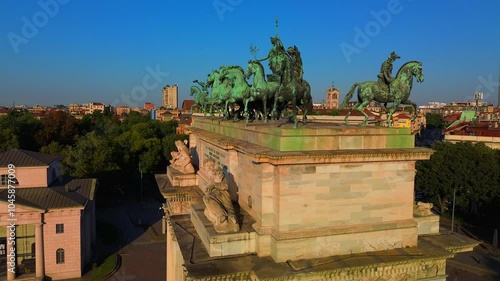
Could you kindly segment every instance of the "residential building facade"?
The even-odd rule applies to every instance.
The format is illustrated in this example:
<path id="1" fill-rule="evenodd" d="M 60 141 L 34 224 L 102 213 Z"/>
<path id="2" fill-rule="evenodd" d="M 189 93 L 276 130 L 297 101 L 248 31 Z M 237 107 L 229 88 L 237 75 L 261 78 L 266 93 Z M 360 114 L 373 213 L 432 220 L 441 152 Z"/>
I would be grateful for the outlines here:
<path id="1" fill-rule="evenodd" d="M 162 106 L 166 109 L 177 109 L 178 107 L 178 86 L 176 85 L 168 85 L 163 88 L 162 97 Z"/>
<path id="2" fill-rule="evenodd" d="M 94 196 L 97 183 L 96 179 L 74 179 L 60 175 L 60 157 L 51 155 L 18 149 L 13 149 L 0 154 L 0 250 L 0 259 L 4 263 L 0 270 L 6 271 L 7 280 L 14 280 L 34 273 L 35 280 L 41 280 L 45 278 L 56 280 L 81 277 L 86 267 L 90 266 L 92 255 L 92 250 L 96 244 L 95 213 L 95 205 Z M 15 257 L 5 258 L 14 253 Z M 15 251 L 9 250 L 13 246 Z M 15 242 L 12 246 L 10 240 Z"/>

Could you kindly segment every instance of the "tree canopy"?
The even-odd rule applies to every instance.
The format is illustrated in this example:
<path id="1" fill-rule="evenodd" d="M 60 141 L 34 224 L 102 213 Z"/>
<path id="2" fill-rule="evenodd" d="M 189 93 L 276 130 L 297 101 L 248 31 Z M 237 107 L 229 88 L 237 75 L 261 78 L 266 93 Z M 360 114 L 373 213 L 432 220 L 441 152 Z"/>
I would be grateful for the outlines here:
<path id="1" fill-rule="evenodd" d="M 486 207 L 499 202 L 500 191 L 498 187 L 500 182 L 500 152 L 492 149 L 481 143 L 474 144 L 467 142 L 456 143 L 442 142 L 433 145 L 434 153 L 428 161 L 417 161 L 416 167 L 415 190 L 422 192 L 438 206 L 442 212 L 445 212 L 452 202 L 454 190 L 456 193 L 456 206 L 464 212 L 473 213 L 477 213 L 481 208 Z"/>
<path id="2" fill-rule="evenodd" d="M 178 139 L 187 139 L 187 135 L 176 135 L 177 121 L 161 122 L 133 111 L 122 121 L 109 112 L 96 112 L 85 116 L 80 120 L 62 111 L 52 111 L 38 120 L 28 113 L 10 112 L 6 115 L 0 117 L 0 152 L 15 148 L 24 149 L 62 156 L 62 173 L 76 177 L 96 177 L 105 182 L 112 184 L 116 181 L 122 181 L 126 183 L 134 182 L 139 176 L 140 172 L 147 173 L 164 170 L 168 163 L 171 151 L 176 150 L 174 142 Z M 113 188 L 102 183 L 100 189 Z"/>

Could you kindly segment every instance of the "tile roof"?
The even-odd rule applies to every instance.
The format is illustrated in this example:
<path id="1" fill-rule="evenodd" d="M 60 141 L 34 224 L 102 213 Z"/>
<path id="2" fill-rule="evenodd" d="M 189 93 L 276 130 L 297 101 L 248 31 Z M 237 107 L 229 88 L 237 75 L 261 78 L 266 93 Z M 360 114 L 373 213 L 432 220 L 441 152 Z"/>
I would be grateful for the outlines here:
<path id="1" fill-rule="evenodd" d="M 193 100 L 184 100 L 182 104 L 182 110 L 190 110 L 194 104 L 196 102 Z"/>
<path id="2" fill-rule="evenodd" d="M 7 151 L 0 154 L 0 166 L 3 167 L 7 166 L 8 164 L 12 164 L 18 167 L 46 166 L 60 158 L 60 156 L 58 156 L 30 151 L 19 149 L 12 149 Z"/>
<path id="3" fill-rule="evenodd" d="M 16 189 L 16 204 L 43 210 L 69 208 L 76 208 L 80 207 L 84 208 L 89 200 L 93 200 L 95 192 L 97 180 L 95 179 L 73 179 L 66 177 L 61 177 L 56 183 L 48 187 L 22 188 Z M 7 201 L 8 189 L 4 189 L 0 191 L 0 201 Z"/>
<path id="4" fill-rule="evenodd" d="M 412 117 L 405 113 L 399 113 L 394 115 L 399 119 L 411 119 Z"/>
<path id="5" fill-rule="evenodd" d="M 362 113 L 357 110 L 353 110 L 350 115 L 353 116 L 365 116 Z M 346 116 L 350 109 L 341 109 L 339 115 L 340 116 Z M 369 116 L 375 116 L 375 114 L 368 109 L 366 108 L 364 108 L 363 111 Z"/>

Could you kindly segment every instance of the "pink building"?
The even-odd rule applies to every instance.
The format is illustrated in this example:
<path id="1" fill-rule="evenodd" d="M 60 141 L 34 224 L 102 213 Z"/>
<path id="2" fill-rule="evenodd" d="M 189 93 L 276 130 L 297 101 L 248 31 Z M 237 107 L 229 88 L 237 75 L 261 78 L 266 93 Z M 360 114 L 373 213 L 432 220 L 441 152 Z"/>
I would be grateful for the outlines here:
<path id="1" fill-rule="evenodd" d="M 154 110 L 154 104 L 152 103 L 147 102 L 145 103 L 144 104 L 144 109 L 150 110 Z"/>
<path id="2" fill-rule="evenodd" d="M 90 264 L 96 237 L 95 224 L 95 207 L 94 196 L 97 183 L 96 179 L 73 179 L 61 175 L 59 167 L 61 157 L 18 149 L 14 149 L 0 154 L 0 258 L 1 262 L 0 271 L 7 272 L 7 280 L 14 280 L 19 277 L 25 280 L 42 280 L 45 276 L 54 280 L 81 277 L 85 267 Z M 10 247 L 15 247 L 15 258 L 11 259 L 8 255 L 12 252 Z M 11 262 L 15 263 L 15 274 L 12 266 Z M 15 245 L 11 245 L 10 241 L 15 241 Z M 9 183 L 14 187 L 9 187 Z"/>

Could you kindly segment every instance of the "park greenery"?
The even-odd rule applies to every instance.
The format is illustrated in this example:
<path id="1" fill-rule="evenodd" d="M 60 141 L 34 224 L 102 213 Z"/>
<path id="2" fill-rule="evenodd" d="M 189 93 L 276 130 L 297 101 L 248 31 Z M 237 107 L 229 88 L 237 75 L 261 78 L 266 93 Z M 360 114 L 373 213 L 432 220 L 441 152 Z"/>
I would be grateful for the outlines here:
<path id="1" fill-rule="evenodd" d="M 0 117 L 0 152 L 16 148 L 57 155 L 61 156 L 62 173 L 69 176 L 84 178 L 98 178 L 100 183 L 98 193 L 110 193 L 117 188 L 127 193 L 127 189 L 135 192 L 139 183 L 141 172 L 146 175 L 165 171 L 172 150 L 176 150 L 174 142 L 178 139 L 185 140 L 188 136 L 176 134 L 177 121 L 160 122 L 133 111 L 122 121 L 109 112 L 95 112 L 80 119 L 62 111 L 53 111 L 43 116 L 40 120 L 35 118 L 31 114 L 12 111 L 5 115 Z"/>
<path id="2" fill-rule="evenodd" d="M 432 146 L 434 152 L 429 161 L 417 161 L 416 166 L 415 187 L 416 191 L 422 193 L 426 199 L 431 201 L 441 213 L 452 212 L 453 197 L 455 192 L 455 200 L 456 212 L 462 216 L 476 218 L 482 217 L 487 218 L 492 214 L 496 214 L 500 205 L 500 150 L 494 150 L 481 143 L 460 142 L 455 144 L 447 142 L 440 142 Z"/>
<path id="3" fill-rule="evenodd" d="M 170 152 L 176 150 L 174 141 L 187 139 L 187 135 L 176 135 L 176 121 L 163 122 L 152 120 L 136 112 L 130 112 L 129 116 L 122 121 L 109 112 L 102 113 L 96 112 L 78 119 L 62 111 L 50 112 L 39 120 L 30 114 L 11 111 L 0 118 L 0 152 L 15 148 L 37 151 L 61 156 L 62 170 L 63 174 L 75 177 L 88 178 L 98 178 L 100 183 L 99 193 L 110 194 L 117 191 L 137 193 L 141 172 L 149 177 L 144 177 L 144 182 L 154 182 L 153 173 L 164 172 L 170 156 Z M 435 151 L 429 161 L 416 161 L 415 189 L 419 194 L 423 194 L 426 200 L 433 202 L 442 213 L 451 212 L 454 190 L 456 195 L 456 211 L 466 215 L 483 216 L 498 210 L 500 203 L 500 150 L 494 150 L 482 144 L 462 143 L 454 144 L 440 141 L 432 144 L 431 148 Z M 440 130 L 442 123 L 438 117 L 428 116 L 428 126 Z"/>

